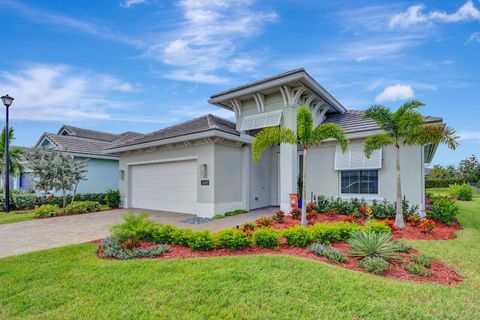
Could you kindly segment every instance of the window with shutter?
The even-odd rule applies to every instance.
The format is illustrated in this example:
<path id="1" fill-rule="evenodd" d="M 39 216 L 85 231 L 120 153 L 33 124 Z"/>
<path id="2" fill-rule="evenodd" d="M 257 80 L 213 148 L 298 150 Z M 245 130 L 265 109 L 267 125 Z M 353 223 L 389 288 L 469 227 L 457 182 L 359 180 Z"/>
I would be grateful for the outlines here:
<path id="1" fill-rule="evenodd" d="M 345 152 L 342 152 L 340 146 L 336 146 L 335 157 L 334 170 L 349 170 L 372 169 L 380 169 L 382 166 L 382 149 L 375 150 L 369 158 L 366 157 L 363 151 L 363 144 L 351 144 Z"/>
<path id="2" fill-rule="evenodd" d="M 243 119 L 240 131 L 245 131 L 280 125 L 282 117 L 282 111 L 274 111 L 276 112 L 263 113 L 252 116 L 248 116 Z"/>

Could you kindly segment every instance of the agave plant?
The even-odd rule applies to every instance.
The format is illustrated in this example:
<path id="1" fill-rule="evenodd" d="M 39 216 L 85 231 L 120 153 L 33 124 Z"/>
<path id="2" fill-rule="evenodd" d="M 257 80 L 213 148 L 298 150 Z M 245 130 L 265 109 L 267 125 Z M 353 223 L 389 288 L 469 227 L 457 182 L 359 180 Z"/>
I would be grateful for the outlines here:
<path id="1" fill-rule="evenodd" d="M 370 257 L 378 257 L 388 261 L 398 260 L 401 257 L 397 254 L 395 245 L 391 242 L 391 237 L 388 233 L 365 232 L 357 232 L 352 235 L 348 242 L 351 247 L 349 254 L 353 257 L 363 258 Z"/>

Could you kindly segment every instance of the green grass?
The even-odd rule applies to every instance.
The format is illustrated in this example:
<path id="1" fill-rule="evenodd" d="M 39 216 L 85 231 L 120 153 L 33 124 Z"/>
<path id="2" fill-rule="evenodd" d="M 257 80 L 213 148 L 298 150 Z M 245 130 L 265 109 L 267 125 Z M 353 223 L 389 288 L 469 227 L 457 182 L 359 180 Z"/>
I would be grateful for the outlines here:
<path id="1" fill-rule="evenodd" d="M 108 261 L 95 258 L 96 245 L 84 244 L 13 257 L 0 260 L 0 319 L 248 319 L 476 319 L 480 313 L 480 198 L 476 195 L 473 202 L 459 202 L 462 212 L 459 218 L 465 229 L 459 232 L 457 239 L 448 241 L 412 241 L 413 245 L 426 255 L 444 261 L 465 276 L 464 283 L 451 287 L 387 279 L 318 262 L 294 257 L 261 255 L 257 256 L 202 258 L 186 260 L 158 260 Z"/>
<path id="2" fill-rule="evenodd" d="M 26 221 L 34 219 L 34 214 L 33 210 L 27 210 L 23 211 L 19 211 L 6 213 L 4 212 L 0 212 L 0 224 L 5 224 L 19 222 Z"/>

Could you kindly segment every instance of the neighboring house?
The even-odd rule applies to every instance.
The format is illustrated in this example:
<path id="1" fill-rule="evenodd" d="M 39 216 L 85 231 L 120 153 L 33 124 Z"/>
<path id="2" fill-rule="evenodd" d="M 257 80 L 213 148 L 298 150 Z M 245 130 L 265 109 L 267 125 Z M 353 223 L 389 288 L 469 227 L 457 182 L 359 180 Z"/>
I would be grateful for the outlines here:
<path id="1" fill-rule="evenodd" d="M 312 196 L 322 194 L 330 197 L 375 199 L 392 201 L 396 200 L 394 151 L 390 147 L 375 151 L 370 158 L 366 158 L 362 150 L 362 142 L 366 137 L 379 132 L 379 127 L 371 120 L 364 120 L 362 112 L 347 110 L 303 69 L 297 69 L 213 95 L 208 102 L 212 104 L 235 112 L 236 119 L 235 123 L 210 114 L 127 141 L 105 147 L 105 153 L 120 158 L 120 190 L 124 207 L 192 213 L 207 217 L 235 209 L 252 209 L 277 205 L 284 211 L 290 211 L 289 195 L 297 192 L 297 184 L 302 161 L 302 152 L 295 146 L 287 144 L 272 147 L 264 153 L 261 161 L 257 165 L 251 158 L 251 144 L 256 133 L 263 128 L 278 125 L 296 129 L 297 106 L 305 104 L 311 108 L 316 125 L 323 123 L 337 123 L 345 130 L 351 143 L 347 152 L 343 153 L 335 141 L 327 141 L 309 151 L 306 201 L 310 201 Z M 402 184 L 404 195 L 410 202 L 424 209 L 424 164 L 430 162 L 436 150 L 436 145 L 402 147 L 401 163 L 402 167 Z M 441 123 L 443 119 L 426 117 L 427 122 Z"/>
<path id="2" fill-rule="evenodd" d="M 115 134 L 73 127 L 74 126 L 63 125 L 59 130 L 57 134 L 49 133 L 44 133 L 38 141 L 35 147 L 44 147 L 48 148 L 71 155 L 77 160 L 86 162 L 87 167 L 86 180 L 80 182 L 77 189 L 77 193 L 100 193 L 110 189 L 118 190 L 119 179 L 118 156 L 112 155 L 104 154 L 103 150 L 108 146 L 127 141 L 141 134 L 133 132 L 127 132 L 120 134 Z"/>

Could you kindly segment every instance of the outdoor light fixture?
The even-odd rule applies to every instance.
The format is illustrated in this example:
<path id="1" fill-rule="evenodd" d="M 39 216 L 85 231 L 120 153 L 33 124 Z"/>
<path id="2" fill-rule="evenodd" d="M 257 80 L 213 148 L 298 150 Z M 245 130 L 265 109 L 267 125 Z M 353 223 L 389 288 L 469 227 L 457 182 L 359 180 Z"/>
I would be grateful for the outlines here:
<path id="1" fill-rule="evenodd" d="M 207 164 L 202 164 L 200 167 L 200 173 L 201 179 L 208 179 L 208 169 Z"/>
<path id="2" fill-rule="evenodd" d="M 9 107 L 12 105 L 14 98 L 7 95 L 1 97 L 1 99 L 6 108 L 6 114 L 5 137 L 5 180 L 6 178 L 5 185 L 5 212 L 9 212 L 10 207 L 9 204 L 9 195 L 10 183 L 9 160 Z"/>

